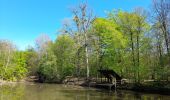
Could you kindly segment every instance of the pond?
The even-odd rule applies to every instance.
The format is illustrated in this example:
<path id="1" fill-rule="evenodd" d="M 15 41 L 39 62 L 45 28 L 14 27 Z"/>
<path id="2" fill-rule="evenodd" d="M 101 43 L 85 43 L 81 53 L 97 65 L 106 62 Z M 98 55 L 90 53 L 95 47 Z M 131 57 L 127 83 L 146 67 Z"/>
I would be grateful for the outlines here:
<path id="1" fill-rule="evenodd" d="M 170 100 L 170 96 L 166 95 L 152 94 L 142 93 L 138 93 L 136 92 L 119 90 L 110 92 L 109 91 L 91 88 L 87 88 L 76 86 L 70 86 L 54 84 L 50 84 L 30 83 L 19 83 L 15 84 L 9 85 L 4 85 L 0 86 L 0 100 Z"/>

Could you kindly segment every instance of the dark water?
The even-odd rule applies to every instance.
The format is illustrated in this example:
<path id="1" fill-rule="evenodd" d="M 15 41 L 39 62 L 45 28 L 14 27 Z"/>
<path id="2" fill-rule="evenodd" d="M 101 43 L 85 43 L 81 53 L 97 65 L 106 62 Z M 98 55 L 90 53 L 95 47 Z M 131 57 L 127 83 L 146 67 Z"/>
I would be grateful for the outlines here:
<path id="1" fill-rule="evenodd" d="M 98 90 L 93 88 L 87 88 L 72 86 L 68 86 L 53 84 L 47 84 L 23 83 L 19 83 L 21 84 L 5 85 L 0 86 L 0 100 L 170 100 L 170 96 L 164 95 L 154 94 L 138 93 L 130 91 L 122 91 L 122 90 L 110 92 L 102 90 Z"/>

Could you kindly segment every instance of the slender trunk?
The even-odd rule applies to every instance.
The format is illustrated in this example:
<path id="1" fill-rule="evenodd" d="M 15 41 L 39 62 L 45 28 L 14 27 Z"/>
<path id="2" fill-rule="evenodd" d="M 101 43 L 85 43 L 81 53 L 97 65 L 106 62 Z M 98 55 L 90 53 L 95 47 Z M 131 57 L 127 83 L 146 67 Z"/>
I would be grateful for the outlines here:
<path id="1" fill-rule="evenodd" d="M 76 64 L 77 68 L 76 74 L 78 78 L 80 75 L 80 55 L 81 49 L 80 44 L 81 46 L 80 39 L 80 35 L 81 33 L 79 25 L 77 24 L 78 33 L 77 34 L 77 38 L 76 36 L 77 40 L 77 45 L 78 43 L 77 48 L 78 48 L 77 51 L 77 66 Z"/>
<path id="2" fill-rule="evenodd" d="M 168 31 L 167 32 L 166 22 L 164 20 L 163 22 L 162 25 L 163 23 L 162 27 L 162 31 L 164 35 L 165 43 L 168 56 L 169 64 L 170 67 L 170 57 L 169 44 Z"/>
<path id="3" fill-rule="evenodd" d="M 168 60 L 169 63 L 168 65 L 169 65 L 170 68 L 170 57 L 169 45 L 169 41 L 167 31 L 165 34 L 165 42 L 167 51 L 168 57 L 169 62 Z"/>
<path id="4" fill-rule="evenodd" d="M 169 41 L 168 36 L 167 29 L 165 21 L 163 21 L 162 32 L 163 30 L 165 42 L 168 55 L 169 57 Z"/>
<path id="5" fill-rule="evenodd" d="M 77 76 L 80 76 L 80 62 L 79 57 L 80 57 L 78 53 L 78 57 L 77 66 Z"/>
<path id="6" fill-rule="evenodd" d="M 163 66 L 164 66 L 162 54 L 161 45 L 159 42 L 158 47 L 159 55 L 160 65 Z"/>
<path id="7" fill-rule="evenodd" d="M 138 29 L 136 37 L 137 35 L 136 39 L 137 37 L 137 74 L 138 84 L 140 81 L 140 74 L 139 76 L 140 72 L 139 74 L 140 62 L 140 51 L 139 48 L 140 50 L 139 45 L 140 40 L 139 42 L 140 38 L 141 30 L 142 25 L 141 27 L 142 23 L 139 18 L 138 20 Z"/>
<path id="8" fill-rule="evenodd" d="M 88 55 L 87 51 L 88 53 L 87 48 L 86 46 L 86 61 L 87 73 L 87 78 L 89 78 L 89 63 L 88 65 L 89 62 Z"/>
<path id="9" fill-rule="evenodd" d="M 99 61 L 98 59 L 99 66 L 99 70 L 102 70 L 103 69 L 102 62 L 104 54 L 104 52 L 102 52 L 102 43 L 100 37 L 99 38 L 99 51 L 98 49 L 99 55 Z"/>
<path id="10" fill-rule="evenodd" d="M 85 37 L 85 47 L 86 59 L 86 63 L 87 75 L 87 80 L 89 77 L 89 60 L 88 55 L 89 57 L 88 53 L 87 42 L 87 35 L 88 34 L 84 33 Z"/>
<path id="11" fill-rule="evenodd" d="M 135 55 L 134 48 L 133 37 L 133 33 L 131 31 L 130 35 L 131 33 L 131 42 L 132 54 L 132 61 L 134 69 L 135 69 L 136 65 L 135 60 Z M 136 75 L 135 71 L 137 70 L 134 70 L 134 75 L 135 81 L 136 83 Z"/>
<path id="12" fill-rule="evenodd" d="M 168 55 L 169 57 L 170 55 L 169 50 L 169 46 L 167 34 L 165 32 L 165 37 L 166 47 Z"/>
<path id="13" fill-rule="evenodd" d="M 137 74 L 138 82 L 140 82 L 139 69 L 140 62 L 139 57 L 140 56 L 139 53 L 139 33 L 141 32 L 138 32 L 137 37 L 137 65 L 138 69 L 137 70 Z"/>
<path id="14" fill-rule="evenodd" d="M 76 70 L 77 68 L 76 73 L 77 77 L 81 76 L 80 75 L 80 52 L 81 48 L 79 48 L 77 52 L 77 66 Z"/>

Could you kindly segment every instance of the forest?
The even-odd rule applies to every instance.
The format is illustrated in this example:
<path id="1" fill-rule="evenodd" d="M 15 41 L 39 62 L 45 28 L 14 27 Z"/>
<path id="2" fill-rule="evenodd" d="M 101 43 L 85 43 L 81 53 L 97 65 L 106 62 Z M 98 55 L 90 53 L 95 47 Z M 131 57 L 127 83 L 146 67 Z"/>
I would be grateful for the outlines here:
<path id="1" fill-rule="evenodd" d="M 34 47 L 29 46 L 26 50 L 22 51 L 17 49 L 16 45 L 9 40 L 0 40 L 0 79 L 8 81 L 18 81 L 23 79 L 29 76 L 38 76 L 41 82 L 49 82 L 60 83 L 68 76 L 91 78 L 92 77 L 96 77 L 99 69 L 112 69 L 122 77 L 131 81 L 134 83 L 142 83 L 147 80 L 151 80 L 159 82 L 166 82 L 170 81 L 170 0 L 153 0 L 151 9 L 146 10 L 139 7 L 130 12 L 118 9 L 114 9 L 106 13 L 106 17 L 98 17 L 92 12 L 91 8 L 89 8 L 87 3 L 80 4 L 74 8 L 69 9 L 72 14 L 72 20 L 67 21 L 67 20 L 63 22 L 63 27 L 59 31 L 59 35 L 58 33 L 55 41 L 51 40 L 45 33 L 36 38 Z"/>

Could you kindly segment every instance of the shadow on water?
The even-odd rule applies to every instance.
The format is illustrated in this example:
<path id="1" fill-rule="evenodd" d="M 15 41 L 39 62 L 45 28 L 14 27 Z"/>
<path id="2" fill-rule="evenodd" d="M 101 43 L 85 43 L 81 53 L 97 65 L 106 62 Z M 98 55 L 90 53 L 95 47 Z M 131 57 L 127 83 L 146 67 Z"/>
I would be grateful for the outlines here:
<path id="1" fill-rule="evenodd" d="M 18 83 L 20 84 L 10 85 L 6 85 L 0 86 L 0 100 L 169 100 L 170 96 L 166 95 L 152 94 L 140 93 L 136 92 L 119 90 L 110 92 L 105 90 L 101 90 L 92 88 L 87 88 L 75 86 L 70 86 L 51 84 L 46 84 L 28 83 Z"/>

